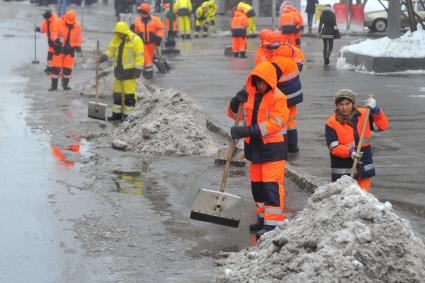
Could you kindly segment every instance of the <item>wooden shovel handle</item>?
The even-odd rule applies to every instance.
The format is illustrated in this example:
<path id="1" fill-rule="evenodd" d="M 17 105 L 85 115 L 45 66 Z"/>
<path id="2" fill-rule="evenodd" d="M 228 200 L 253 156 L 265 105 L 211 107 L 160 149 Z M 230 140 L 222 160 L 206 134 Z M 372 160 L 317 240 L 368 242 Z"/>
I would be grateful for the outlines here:
<path id="1" fill-rule="evenodd" d="M 359 142 L 357 146 L 356 153 L 359 154 L 360 154 L 363 141 L 366 128 L 369 121 L 370 111 L 371 111 L 369 107 L 368 106 L 367 110 L 365 119 L 364 119 L 362 131 L 360 137 Z M 358 163 L 358 158 L 355 158 L 353 164 L 351 175 L 352 178 L 354 178 L 356 172 L 356 168 Z"/>
<path id="2" fill-rule="evenodd" d="M 236 144 L 237 140 L 231 138 L 228 152 L 225 165 L 222 179 L 221 183 L 220 192 L 222 192 L 223 194 L 226 185 L 228 174 L 228 173 L 232 159 Z M 234 126 L 238 126 L 239 124 L 240 118 L 242 111 L 242 103 L 240 103 L 238 109 L 235 120 L 235 122 Z"/>
<path id="3" fill-rule="evenodd" d="M 95 92 L 96 96 L 96 103 L 95 110 L 98 111 L 98 105 L 99 87 L 99 48 L 99 41 L 97 41 L 96 52 L 96 88 Z"/>

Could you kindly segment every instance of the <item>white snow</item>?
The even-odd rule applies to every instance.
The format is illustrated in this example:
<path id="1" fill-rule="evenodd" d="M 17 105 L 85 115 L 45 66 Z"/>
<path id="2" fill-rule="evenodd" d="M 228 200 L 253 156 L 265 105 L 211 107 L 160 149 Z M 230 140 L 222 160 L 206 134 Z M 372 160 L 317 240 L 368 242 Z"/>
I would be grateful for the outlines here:
<path id="1" fill-rule="evenodd" d="M 367 39 L 359 43 L 343 47 L 340 51 L 341 53 L 348 52 L 376 57 L 412 58 L 425 58 L 425 32 L 419 24 L 418 26 L 418 30 L 413 33 L 409 31 L 399 38 L 391 39 L 389 37 L 385 37 L 377 39 Z"/>
<path id="2" fill-rule="evenodd" d="M 312 195 L 304 209 L 292 220 L 283 222 L 273 231 L 268 233 L 261 238 L 255 247 L 251 247 L 236 253 L 230 253 L 227 259 L 218 260 L 222 273 L 216 277 L 216 282 L 422 282 L 425 277 L 425 247 L 422 241 L 415 236 L 408 222 L 395 214 L 390 203 L 381 203 L 373 195 L 366 193 L 359 188 L 355 180 L 347 176 L 344 176 L 336 182 L 321 187 Z"/>

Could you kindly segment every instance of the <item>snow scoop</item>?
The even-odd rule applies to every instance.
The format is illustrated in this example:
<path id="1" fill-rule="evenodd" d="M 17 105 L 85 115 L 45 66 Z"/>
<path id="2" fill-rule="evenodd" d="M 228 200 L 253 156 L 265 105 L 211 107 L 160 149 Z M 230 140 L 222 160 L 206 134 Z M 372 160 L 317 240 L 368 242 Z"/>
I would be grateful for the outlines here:
<path id="1" fill-rule="evenodd" d="M 224 191 L 231 161 L 237 140 L 231 138 L 225 166 L 221 183 L 220 191 L 202 189 L 199 191 L 192 208 L 190 218 L 196 220 L 203 221 L 236 228 L 239 226 L 242 206 L 242 197 L 223 192 Z M 239 124 L 240 117 L 242 109 L 242 104 L 240 104 L 236 115 L 235 126 Z"/>
<path id="2" fill-rule="evenodd" d="M 164 59 L 160 50 L 157 46 L 156 49 L 156 55 L 154 59 L 154 63 L 157 68 L 159 72 L 163 74 L 168 73 L 171 68 L 167 61 Z"/>
<path id="3" fill-rule="evenodd" d="M 101 120 L 106 120 L 106 112 L 107 104 L 101 103 L 99 103 L 99 97 L 98 99 L 99 93 L 99 64 L 98 60 L 99 54 L 99 41 L 97 41 L 96 58 L 96 92 L 95 96 L 96 98 L 95 102 L 91 101 L 88 104 L 88 117 Z"/>
<path id="4" fill-rule="evenodd" d="M 37 38 L 35 28 L 34 31 L 34 61 L 33 59 L 32 64 L 37 64 L 41 63 L 37 60 Z"/>
<path id="5" fill-rule="evenodd" d="M 362 130 L 357 147 L 356 152 L 358 154 L 360 154 L 364 136 L 366 128 L 367 124 L 368 126 L 370 112 L 370 108 L 368 106 L 365 119 L 363 123 L 363 127 Z M 357 170 L 358 158 L 355 158 L 353 164 L 351 175 L 351 176 L 353 179 L 357 172 Z"/>

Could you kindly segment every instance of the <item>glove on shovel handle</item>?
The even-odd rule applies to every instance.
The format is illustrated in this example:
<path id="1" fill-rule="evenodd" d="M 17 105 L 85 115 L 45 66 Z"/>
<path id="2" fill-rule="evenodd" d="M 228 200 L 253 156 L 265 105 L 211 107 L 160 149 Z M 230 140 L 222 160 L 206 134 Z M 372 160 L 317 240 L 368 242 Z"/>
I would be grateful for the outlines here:
<path id="1" fill-rule="evenodd" d="M 367 126 L 369 121 L 370 111 L 371 111 L 369 107 L 367 107 L 367 110 L 365 119 L 364 119 L 362 131 L 360 137 L 359 142 L 357 146 L 356 153 L 359 154 L 360 154 L 364 136 L 365 132 Z M 356 175 L 356 171 L 358 162 L 358 158 L 355 158 L 353 164 L 351 175 L 352 179 Z"/>
<path id="2" fill-rule="evenodd" d="M 236 144 L 237 140 L 233 139 L 230 140 L 229 148 L 226 160 L 226 162 L 222 179 L 221 183 L 220 192 L 222 192 L 223 194 L 226 185 L 228 173 L 232 159 Z M 240 103 L 238 109 L 235 120 L 235 122 L 234 126 L 238 126 L 239 124 L 241 114 L 242 110 L 242 103 Z"/>

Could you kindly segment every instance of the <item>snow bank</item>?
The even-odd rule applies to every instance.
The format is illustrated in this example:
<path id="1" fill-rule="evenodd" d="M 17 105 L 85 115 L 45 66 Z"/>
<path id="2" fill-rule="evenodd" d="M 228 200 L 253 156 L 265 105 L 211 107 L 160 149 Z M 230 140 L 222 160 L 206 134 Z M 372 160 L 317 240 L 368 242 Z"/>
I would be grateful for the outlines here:
<path id="1" fill-rule="evenodd" d="M 133 151 L 150 154 L 161 155 L 213 155 L 217 150 L 217 144 L 213 136 L 213 133 L 206 128 L 206 119 L 203 111 L 191 101 L 190 97 L 177 91 L 173 90 L 156 89 L 155 91 L 147 91 L 141 94 L 137 104 L 142 107 L 132 115 L 113 133 L 113 145 Z"/>
<path id="2" fill-rule="evenodd" d="M 425 58 L 425 32 L 419 24 L 418 26 L 418 30 L 412 33 L 409 31 L 399 38 L 395 39 L 391 39 L 388 37 L 377 39 L 367 39 L 359 43 L 343 47 L 340 51 L 341 53 L 348 52 L 376 57 L 412 58 Z"/>
<path id="3" fill-rule="evenodd" d="M 346 176 L 334 183 L 321 187 L 313 194 L 305 208 L 290 222 L 286 221 L 279 225 L 274 231 L 267 234 L 260 240 L 257 246 L 246 249 L 238 253 L 232 253 L 229 257 L 218 262 L 223 272 L 217 277 L 217 281 L 238 282 L 421 282 L 425 276 L 425 247 L 422 241 L 415 236 L 408 222 L 395 214 L 390 203 L 380 203 L 375 197 L 362 191 L 352 178 Z"/>

